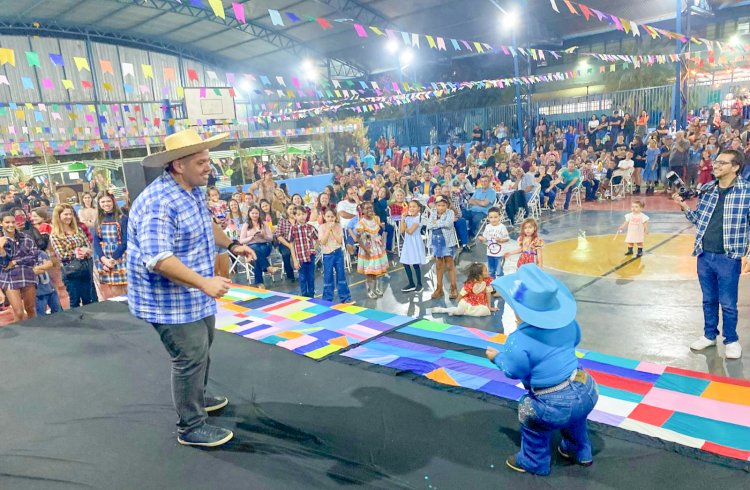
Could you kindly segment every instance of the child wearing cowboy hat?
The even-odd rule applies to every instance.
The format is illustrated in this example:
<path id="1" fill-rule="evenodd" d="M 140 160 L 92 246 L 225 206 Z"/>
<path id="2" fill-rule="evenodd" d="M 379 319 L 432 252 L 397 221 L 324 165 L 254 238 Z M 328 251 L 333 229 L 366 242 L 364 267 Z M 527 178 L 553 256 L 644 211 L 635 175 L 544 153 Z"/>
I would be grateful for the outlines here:
<path id="1" fill-rule="evenodd" d="M 533 264 L 525 264 L 515 273 L 498 278 L 492 284 L 516 315 L 518 329 L 509 335 L 502 351 L 487 347 L 486 356 L 500 368 L 508 378 L 521 380 L 528 393 L 519 400 L 519 416 L 522 438 L 520 451 L 508 458 L 505 463 L 513 470 L 540 475 L 550 474 L 551 456 L 550 444 L 554 431 L 560 430 L 563 438 L 557 452 L 565 459 L 583 466 L 589 466 L 593 463 L 592 448 L 587 429 L 587 416 L 593 409 L 598 399 L 597 385 L 592 377 L 578 365 L 575 349 L 581 338 L 580 327 L 576 320 L 576 303 L 572 294 L 563 283 Z"/>

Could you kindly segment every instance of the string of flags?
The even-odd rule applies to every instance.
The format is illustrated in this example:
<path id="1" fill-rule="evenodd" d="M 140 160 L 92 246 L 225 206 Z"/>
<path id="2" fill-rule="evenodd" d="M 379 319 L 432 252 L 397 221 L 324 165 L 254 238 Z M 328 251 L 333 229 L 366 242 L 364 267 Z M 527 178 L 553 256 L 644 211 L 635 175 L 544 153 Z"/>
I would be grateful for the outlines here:
<path id="1" fill-rule="evenodd" d="M 578 16 L 582 16 L 588 21 L 595 18 L 599 21 L 612 26 L 616 29 L 635 36 L 641 36 L 641 30 L 646 32 L 653 39 L 665 37 L 671 40 L 678 40 L 684 44 L 689 42 L 701 45 L 705 45 L 709 51 L 727 49 L 731 49 L 735 47 L 730 44 L 694 36 L 689 37 L 684 34 L 655 27 L 648 24 L 638 23 L 632 20 L 617 16 L 588 6 L 582 3 L 575 2 L 571 0 L 561 0 L 565 5 L 570 14 Z M 557 0 L 549 0 L 551 8 L 557 13 L 561 13 L 560 9 L 557 4 Z M 744 51 L 748 51 L 748 45 L 738 47 Z"/>

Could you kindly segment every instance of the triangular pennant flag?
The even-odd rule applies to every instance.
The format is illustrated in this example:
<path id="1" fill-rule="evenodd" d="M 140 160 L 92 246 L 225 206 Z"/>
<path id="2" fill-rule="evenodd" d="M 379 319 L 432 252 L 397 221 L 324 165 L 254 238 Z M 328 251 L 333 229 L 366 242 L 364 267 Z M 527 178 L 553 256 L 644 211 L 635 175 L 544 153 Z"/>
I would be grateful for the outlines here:
<path id="1" fill-rule="evenodd" d="M 190 68 L 187 70 L 188 74 L 188 80 L 191 81 L 199 81 L 198 75 L 196 70 L 192 68 Z"/>
<path id="2" fill-rule="evenodd" d="M 409 33 L 405 32 L 401 32 L 401 34 L 404 45 L 409 46 L 411 45 L 411 37 Z"/>
<path id="3" fill-rule="evenodd" d="M 74 90 L 74 85 L 72 81 L 71 80 L 63 79 L 62 81 L 63 87 L 67 90 Z"/>
<path id="4" fill-rule="evenodd" d="M 415 33 L 412 33 L 411 36 L 411 44 L 413 47 L 420 48 L 420 43 L 419 34 Z"/>
<path id="5" fill-rule="evenodd" d="M 28 89 L 32 90 L 34 89 L 34 85 L 30 77 L 21 77 L 22 85 L 24 89 Z"/>
<path id="6" fill-rule="evenodd" d="M 124 77 L 129 75 L 134 77 L 135 76 L 134 69 L 134 65 L 130 63 L 123 63 L 125 62 L 121 63 L 122 68 L 123 76 Z"/>
<path id="7" fill-rule="evenodd" d="M 225 19 L 225 14 L 223 5 L 221 0 L 208 0 L 209 4 L 213 11 L 214 15 L 222 19 Z"/>
<path id="8" fill-rule="evenodd" d="M 15 56 L 15 52 L 13 49 L 5 48 L 0 48 L 0 66 L 1 66 L 7 63 L 13 65 L 11 66 L 16 66 Z"/>
<path id="9" fill-rule="evenodd" d="M 175 81 L 175 69 L 171 67 L 165 67 L 163 71 L 164 71 L 164 77 L 165 81 L 169 80 L 171 81 Z"/>
<path id="10" fill-rule="evenodd" d="M 555 0 L 550 0 L 551 5 L 552 9 L 556 11 L 557 13 L 561 13 L 560 12 L 557 5 Z"/>
<path id="11" fill-rule="evenodd" d="M 234 2 L 233 1 L 232 6 L 235 17 L 240 24 L 246 24 L 246 18 L 245 14 L 244 5 L 240 3 Z"/>
<path id="12" fill-rule="evenodd" d="M 616 16 L 612 15 L 610 16 L 614 24 L 616 29 L 620 31 L 624 30 L 624 28 L 620 21 L 620 19 Z"/>
<path id="13" fill-rule="evenodd" d="M 41 67 L 40 61 L 38 53 L 37 53 L 33 51 L 27 51 L 25 53 L 29 66 L 32 67 L 32 66 Z"/>
<path id="14" fill-rule="evenodd" d="M 586 20 L 588 21 L 590 18 L 592 14 L 591 10 L 585 5 L 579 3 L 578 6 Z"/>
<path id="15" fill-rule="evenodd" d="M 599 21 L 602 21 L 606 16 L 607 15 L 598 10 L 591 8 L 590 9 L 593 13 L 597 15 Z"/>
<path id="16" fill-rule="evenodd" d="M 563 0 L 566 5 L 568 8 L 571 14 L 578 15 L 579 15 L 569 0 Z"/>
<path id="17" fill-rule="evenodd" d="M 6 76 L 4 75 L 0 75 L 0 85 L 7 85 L 9 86 L 10 84 Z"/>
<path id="18" fill-rule="evenodd" d="M 369 26 L 370 30 L 374 32 L 374 33 L 379 36 L 386 35 L 378 28 L 373 26 Z"/>
<path id="19" fill-rule="evenodd" d="M 445 41 L 442 37 L 437 37 L 437 46 L 438 50 L 447 50 L 446 48 Z"/>
<path id="20" fill-rule="evenodd" d="M 99 60 L 100 67 L 103 74 L 106 73 L 114 74 L 112 65 L 111 61 L 105 60 Z"/>
<path id="21" fill-rule="evenodd" d="M 297 23 L 295 22 L 300 22 L 301 20 L 297 15 L 291 12 L 286 12 L 286 15 L 289 19 L 291 21 Z"/>
<path id="22" fill-rule="evenodd" d="M 641 34 L 638 26 L 639 25 L 634 22 L 630 22 L 633 35 L 634 36 L 639 36 L 639 38 Z"/>
<path id="23" fill-rule="evenodd" d="M 320 17 L 316 19 L 317 22 L 323 30 L 329 29 L 333 27 L 325 18 Z"/>
<path id="24" fill-rule="evenodd" d="M 434 39 L 432 36 L 428 35 L 424 36 L 426 37 L 428 44 L 429 47 L 434 49 L 435 47 L 436 49 L 436 44 Z"/>
<path id="25" fill-rule="evenodd" d="M 77 68 L 79 72 L 83 70 L 91 71 L 89 65 L 88 61 L 86 58 L 78 57 L 73 57 L 74 61 Z"/>
<path id="26" fill-rule="evenodd" d="M 284 26 L 284 24 L 280 14 L 277 10 L 269 9 L 268 11 L 273 25 L 282 26 Z"/>
<path id="27" fill-rule="evenodd" d="M 355 31 L 359 37 L 368 37 L 367 33 L 363 26 L 360 24 L 355 23 L 354 26 Z"/>
<path id="28" fill-rule="evenodd" d="M 626 20 L 628 19 L 621 18 L 620 21 L 622 25 L 624 30 L 626 33 L 630 33 L 630 21 Z"/>
<path id="29" fill-rule="evenodd" d="M 50 60 L 54 65 L 59 66 L 64 66 L 64 63 L 63 58 L 61 54 L 57 54 L 51 53 L 49 55 Z"/>
<path id="30" fill-rule="evenodd" d="M 47 78 L 43 78 L 41 81 L 42 85 L 43 88 L 49 90 L 54 90 L 54 85 L 51 79 Z"/>
<path id="31" fill-rule="evenodd" d="M 483 47 L 482 47 L 481 43 L 477 42 L 475 42 L 473 43 L 475 48 L 478 53 L 483 53 L 484 51 Z"/>
<path id="32" fill-rule="evenodd" d="M 149 64 L 142 64 L 142 70 L 144 77 L 145 78 L 149 78 L 154 79 L 153 69 L 151 65 Z"/>

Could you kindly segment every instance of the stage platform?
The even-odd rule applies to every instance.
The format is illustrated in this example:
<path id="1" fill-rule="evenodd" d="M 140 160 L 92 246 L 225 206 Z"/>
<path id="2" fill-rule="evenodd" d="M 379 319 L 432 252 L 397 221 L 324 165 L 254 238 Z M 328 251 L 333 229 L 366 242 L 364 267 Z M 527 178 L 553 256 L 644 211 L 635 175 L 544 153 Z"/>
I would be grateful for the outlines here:
<path id="1" fill-rule="evenodd" d="M 556 457 L 550 478 L 518 474 L 505 468 L 504 459 L 518 448 L 518 424 L 513 402 L 490 396 L 484 398 L 451 392 L 427 378 L 416 384 L 409 376 L 395 376 L 356 365 L 337 353 L 320 362 L 271 344 L 246 339 L 219 330 L 212 350 L 211 389 L 230 398 L 230 405 L 210 421 L 235 431 L 235 440 L 221 448 L 206 451 L 177 445 L 169 383 L 169 360 L 153 328 L 129 315 L 124 304 L 107 302 L 0 329 L 0 428 L 0 485 L 1 489 L 136 488 L 182 489 L 231 488 L 274 489 L 357 487 L 435 489 L 526 488 L 612 489 L 617 488 L 750 489 L 747 463 L 690 448 L 671 445 L 618 428 L 592 422 L 595 463 L 591 468 L 572 466 Z"/>

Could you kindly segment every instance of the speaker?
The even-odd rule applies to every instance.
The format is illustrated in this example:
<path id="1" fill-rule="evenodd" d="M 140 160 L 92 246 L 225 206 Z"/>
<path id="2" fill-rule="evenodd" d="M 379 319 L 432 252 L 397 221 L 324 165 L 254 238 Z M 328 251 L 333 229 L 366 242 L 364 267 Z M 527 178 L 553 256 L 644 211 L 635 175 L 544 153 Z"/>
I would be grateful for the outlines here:
<path id="1" fill-rule="evenodd" d="M 131 202 L 152 182 L 163 173 L 164 169 L 160 167 L 145 167 L 139 163 L 125 163 L 123 166 L 123 172 L 125 177 L 126 185 Z"/>

